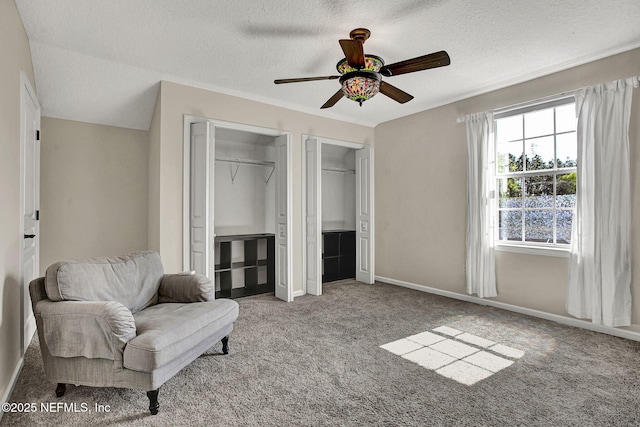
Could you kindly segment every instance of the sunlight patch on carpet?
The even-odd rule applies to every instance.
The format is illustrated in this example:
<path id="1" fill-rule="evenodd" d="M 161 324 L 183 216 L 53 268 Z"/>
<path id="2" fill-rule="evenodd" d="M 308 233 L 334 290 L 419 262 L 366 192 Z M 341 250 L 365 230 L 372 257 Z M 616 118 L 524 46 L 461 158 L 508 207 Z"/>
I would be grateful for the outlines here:
<path id="1" fill-rule="evenodd" d="M 512 365 L 514 361 L 524 356 L 524 351 L 446 326 L 442 326 L 382 345 L 379 347 L 455 381 L 469 386 L 489 377 L 495 373 Z"/>

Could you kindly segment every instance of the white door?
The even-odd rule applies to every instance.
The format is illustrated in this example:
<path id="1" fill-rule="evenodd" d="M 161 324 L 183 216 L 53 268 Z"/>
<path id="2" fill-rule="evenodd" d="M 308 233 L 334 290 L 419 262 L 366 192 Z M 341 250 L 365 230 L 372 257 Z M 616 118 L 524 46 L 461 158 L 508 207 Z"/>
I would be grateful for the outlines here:
<path id="1" fill-rule="evenodd" d="M 322 295 L 322 227 L 321 154 L 321 143 L 316 139 L 308 139 L 305 144 L 305 161 L 306 171 L 305 175 L 306 197 L 306 251 L 305 270 L 306 292 L 313 295 Z"/>
<path id="2" fill-rule="evenodd" d="M 190 223 L 189 227 L 190 235 L 190 269 L 207 276 L 212 280 L 214 279 L 211 269 L 211 261 L 214 256 L 212 241 L 213 237 L 212 229 L 213 219 L 213 202 L 212 191 L 213 185 L 212 181 L 214 164 L 210 159 L 214 149 L 214 140 L 211 136 L 210 122 L 191 123 L 190 162 Z"/>
<path id="3" fill-rule="evenodd" d="M 21 282 L 22 290 L 22 348 L 22 356 L 30 343 L 36 328 L 35 318 L 32 310 L 29 292 L 29 283 L 39 275 L 39 248 L 40 244 L 39 227 L 39 188 L 40 152 L 39 132 L 40 122 L 40 107 L 34 92 L 27 79 L 23 75 L 21 85 L 21 210 L 23 227 L 22 262 Z"/>
<path id="4" fill-rule="evenodd" d="M 290 241 L 291 237 L 291 216 L 289 212 L 290 206 L 288 199 L 291 193 L 290 188 L 290 184 L 287 173 L 290 168 L 288 163 L 290 158 L 289 154 L 288 135 L 281 135 L 275 139 L 276 155 L 275 175 L 276 181 L 276 198 L 275 251 L 276 255 L 275 264 L 275 296 L 280 299 L 289 302 L 293 300 L 292 283 L 291 284 L 292 268 L 288 248 L 291 247 Z"/>
<path id="5" fill-rule="evenodd" d="M 373 205 L 373 150 L 369 146 L 356 151 L 356 280 L 369 284 L 374 284 L 374 254 Z"/>

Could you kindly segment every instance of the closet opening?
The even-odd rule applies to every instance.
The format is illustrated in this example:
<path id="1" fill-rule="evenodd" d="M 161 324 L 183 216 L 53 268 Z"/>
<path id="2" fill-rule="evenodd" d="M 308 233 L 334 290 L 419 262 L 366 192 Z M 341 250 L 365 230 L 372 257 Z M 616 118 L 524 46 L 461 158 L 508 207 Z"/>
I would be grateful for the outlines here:
<path id="1" fill-rule="evenodd" d="M 365 283 L 374 283 L 373 248 L 374 233 L 371 226 L 373 222 L 373 148 L 364 145 L 319 138 L 307 138 L 305 142 L 305 229 L 305 292 L 315 295 L 322 295 L 322 284 L 338 280 L 352 278 Z"/>
<path id="2" fill-rule="evenodd" d="M 337 145 L 322 143 L 321 148 L 321 164 L 322 220 L 322 283 L 351 278 L 355 279 L 356 275 L 356 209 L 355 204 L 356 188 L 355 149 Z"/>
<path id="3" fill-rule="evenodd" d="M 184 156 L 189 159 L 188 209 L 188 250 L 184 260 L 189 269 L 208 276 L 215 284 L 215 298 L 232 298 L 272 292 L 280 299 L 291 301 L 290 222 L 291 191 L 288 176 L 291 171 L 289 134 L 276 130 L 205 120 L 189 123 L 189 154 Z"/>
<path id="4" fill-rule="evenodd" d="M 275 286 L 275 183 L 272 178 L 275 172 L 276 150 L 274 136 L 233 129 L 218 127 L 215 131 L 215 147 L 214 160 L 215 164 L 214 191 L 214 251 L 215 257 L 214 270 L 216 298 L 234 298 L 251 295 L 274 292 Z"/>

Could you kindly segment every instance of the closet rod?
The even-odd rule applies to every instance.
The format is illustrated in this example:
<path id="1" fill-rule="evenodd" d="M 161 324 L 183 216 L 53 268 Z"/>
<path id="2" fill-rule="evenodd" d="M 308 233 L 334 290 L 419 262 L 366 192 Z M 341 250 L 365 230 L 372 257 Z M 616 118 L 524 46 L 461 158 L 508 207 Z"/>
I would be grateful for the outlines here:
<path id="1" fill-rule="evenodd" d="M 217 157 L 214 161 L 228 163 L 230 164 L 231 181 L 233 185 L 239 169 L 240 164 L 248 165 L 261 166 L 272 167 L 271 171 L 265 181 L 266 185 L 269 182 L 275 170 L 275 162 L 269 161 L 264 161 L 249 159 L 230 158 L 224 157 Z M 232 169 L 235 164 L 235 171 Z"/>
<path id="2" fill-rule="evenodd" d="M 223 157 L 215 157 L 215 161 L 228 163 L 239 164 L 244 164 L 260 166 L 268 166 L 272 167 L 275 166 L 275 162 L 271 161 L 267 161 L 248 159 L 233 158 Z"/>
<path id="3" fill-rule="evenodd" d="M 352 169 L 336 168 L 330 168 L 326 167 L 328 168 L 322 168 L 323 171 L 332 172 L 339 172 L 344 173 L 355 174 L 356 172 L 356 171 Z"/>

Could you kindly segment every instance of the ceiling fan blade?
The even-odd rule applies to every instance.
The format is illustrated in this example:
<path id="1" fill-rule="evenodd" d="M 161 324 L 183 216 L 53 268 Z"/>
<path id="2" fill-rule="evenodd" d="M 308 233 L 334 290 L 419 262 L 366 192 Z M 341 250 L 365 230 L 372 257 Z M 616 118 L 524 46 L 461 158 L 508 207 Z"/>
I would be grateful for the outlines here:
<path id="1" fill-rule="evenodd" d="M 365 64 L 365 60 L 363 46 L 363 42 L 359 40 L 348 39 L 343 39 L 338 40 L 347 60 L 348 64 L 355 68 L 363 68 Z"/>
<path id="2" fill-rule="evenodd" d="M 284 79 L 280 79 L 274 80 L 275 85 L 276 84 L 291 83 L 300 82 L 312 81 L 323 80 L 333 80 L 338 79 L 341 77 L 339 76 L 323 76 L 321 77 L 316 77 L 298 78 Z"/>
<path id="3" fill-rule="evenodd" d="M 340 89 L 320 108 L 322 109 L 329 108 L 336 104 L 339 100 L 343 98 L 344 96 L 342 89 Z"/>
<path id="4" fill-rule="evenodd" d="M 382 81 L 380 85 L 380 92 L 398 102 L 403 104 L 415 98 L 411 95 L 384 81 Z"/>
<path id="5" fill-rule="evenodd" d="M 382 67 L 380 71 L 382 75 L 387 77 L 419 71 L 434 68 L 450 65 L 450 58 L 446 51 L 440 51 L 434 53 L 402 61 Z"/>

